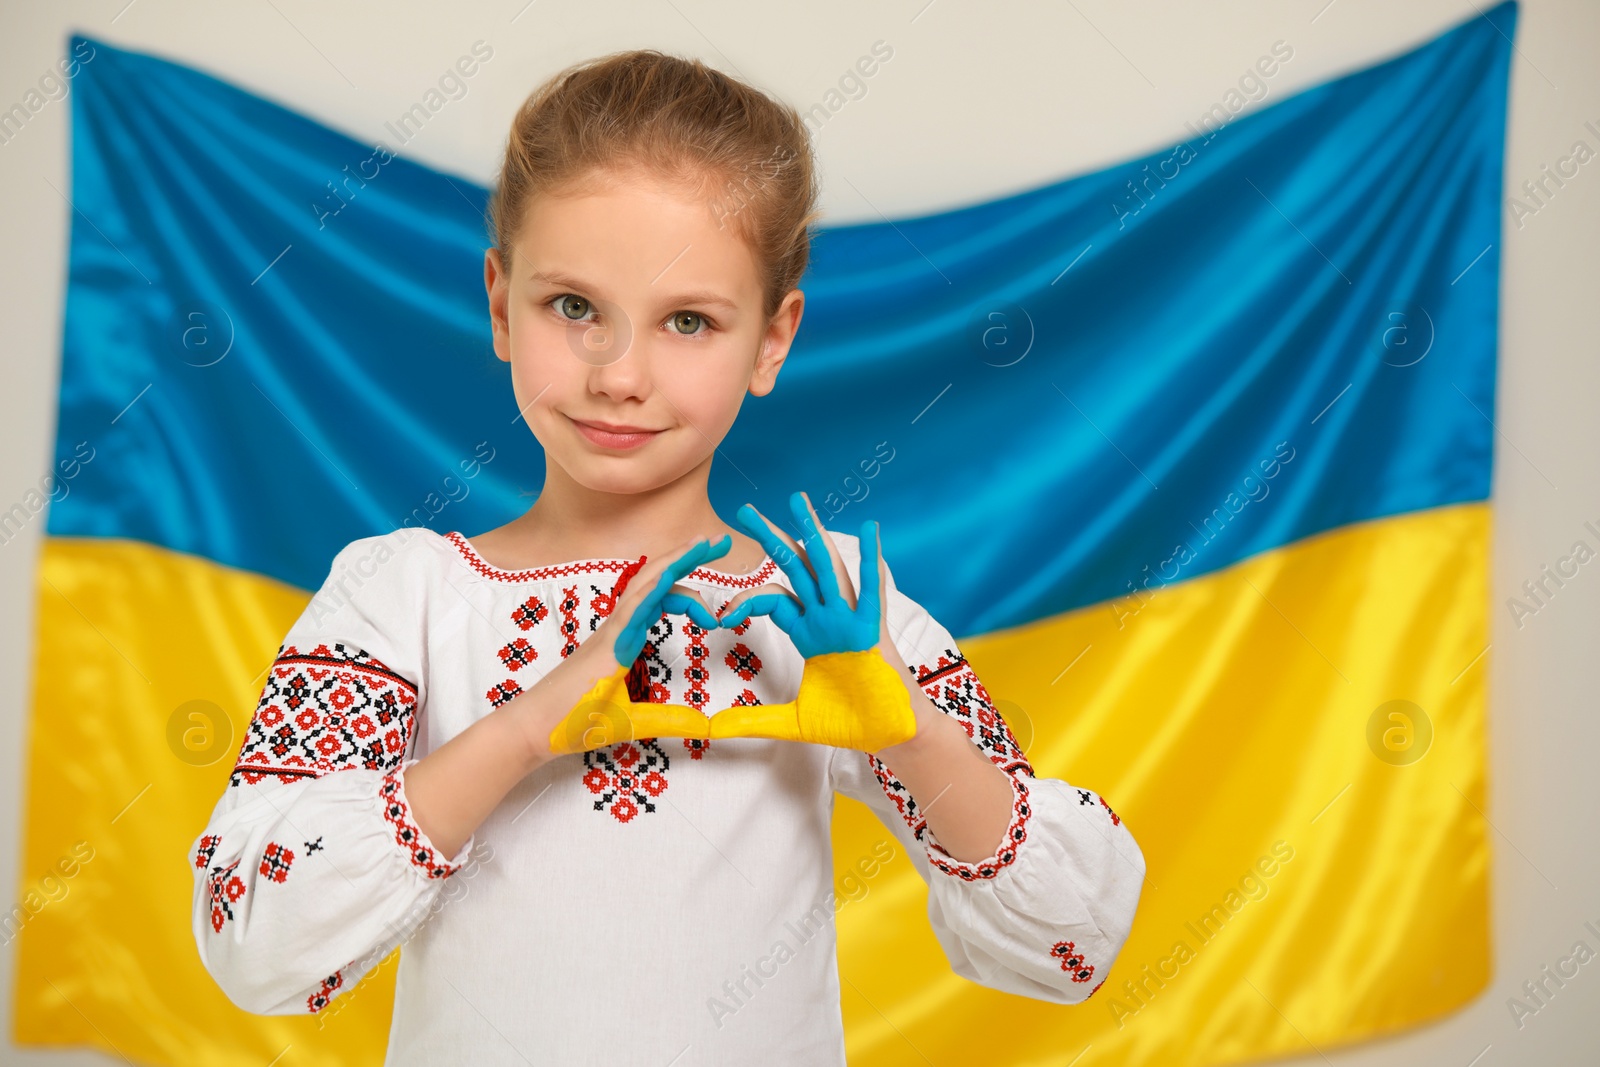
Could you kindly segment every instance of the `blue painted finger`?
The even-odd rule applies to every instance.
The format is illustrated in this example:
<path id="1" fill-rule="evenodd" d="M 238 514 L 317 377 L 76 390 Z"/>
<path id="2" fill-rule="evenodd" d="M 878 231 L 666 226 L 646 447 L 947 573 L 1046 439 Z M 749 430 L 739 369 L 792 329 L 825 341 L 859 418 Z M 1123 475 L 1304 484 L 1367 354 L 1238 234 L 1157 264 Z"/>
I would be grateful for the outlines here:
<path id="1" fill-rule="evenodd" d="M 791 632 L 802 613 L 792 598 L 785 594 L 761 594 L 742 601 L 722 617 L 721 626 L 727 629 L 735 628 L 753 615 L 769 615 L 778 626 L 786 632 Z"/>
<path id="2" fill-rule="evenodd" d="M 676 592 L 663 597 L 662 612 L 674 615 L 687 615 L 695 624 L 703 629 L 717 629 L 720 625 L 719 621 L 698 597 Z"/>
<path id="3" fill-rule="evenodd" d="M 710 544 L 703 538 L 697 541 L 682 555 L 668 565 L 658 579 L 657 583 L 647 601 L 654 600 L 658 602 L 670 592 L 672 586 L 707 561 L 725 555 L 731 548 L 731 536 L 726 534 L 716 544 Z"/>
<path id="4" fill-rule="evenodd" d="M 881 542 L 878 525 L 874 519 L 862 523 L 858 541 L 861 547 L 858 579 L 860 588 L 856 612 L 864 619 L 869 620 L 875 631 L 880 628 L 880 615 L 881 593 L 880 570 Z"/>
<path id="5" fill-rule="evenodd" d="M 667 565 L 654 587 L 635 609 L 614 642 L 613 651 L 617 664 L 630 667 L 644 646 L 650 626 L 658 620 L 664 611 L 664 603 L 675 583 L 708 560 L 725 555 L 731 547 L 731 536 L 726 534 L 713 546 L 703 539 L 699 540 L 680 556 Z"/>
<path id="6" fill-rule="evenodd" d="M 804 604 L 821 603 L 816 583 L 805 563 L 772 529 L 765 518 L 750 504 L 740 506 L 734 519 L 756 540 L 790 579 L 791 586 Z"/>
<path id="7" fill-rule="evenodd" d="M 802 544 L 815 572 L 820 598 L 824 604 L 840 599 L 840 592 L 834 567 L 832 542 L 819 527 L 813 516 L 803 493 L 795 491 L 790 498 L 791 512 L 803 533 Z"/>

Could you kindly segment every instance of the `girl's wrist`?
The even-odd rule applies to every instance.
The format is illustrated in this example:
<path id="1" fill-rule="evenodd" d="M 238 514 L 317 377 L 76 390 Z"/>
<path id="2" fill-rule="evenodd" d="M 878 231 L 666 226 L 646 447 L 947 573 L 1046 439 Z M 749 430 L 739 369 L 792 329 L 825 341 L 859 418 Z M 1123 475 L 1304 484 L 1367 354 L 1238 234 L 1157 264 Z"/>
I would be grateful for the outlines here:
<path id="1" fill-rule="evenodd" d="M 604 674 L 590 679 L 581 672 L 582 663 L 575 658 L 569 660 L 497 710 L 512 725 L 514 740 L 520 747 L 527 774 L 557 757 L 551 746 L 552 734 Z M 614 665 L 606 673 L 614 671 Z"/>
<path id="2" fill-rule="evenodd" d="M 517 746 L 525 773 L 531 773 L 556 757 L 549 744 L 552 732 L 576 702 L 576 697 L 568 697 L 557 679 L 547 677 L 498 708 L 493 714 L 502 716 L 509 727 L 510 741 Z"/>
<path id="3" fill-rule="evenodd" d="M 916 732 L 912 737 L 901 743 L 883 748 L 873 755 L 887 763 L 892 759 L 904 763 L 925 761 L 930 758 L 938 758 L 935 752 L 940 746 L 941 739 L 938 735 L 947 720 L 946 716 L 935 707 L 920 688 L 908 683 L 907 687 L 916 722 Z"/>

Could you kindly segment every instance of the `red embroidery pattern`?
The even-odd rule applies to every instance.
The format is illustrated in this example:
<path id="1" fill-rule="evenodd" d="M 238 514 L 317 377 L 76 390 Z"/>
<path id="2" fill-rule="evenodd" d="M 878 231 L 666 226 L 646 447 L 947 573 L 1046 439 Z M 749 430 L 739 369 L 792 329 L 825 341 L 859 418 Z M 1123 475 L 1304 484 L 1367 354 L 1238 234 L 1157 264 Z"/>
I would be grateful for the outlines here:
<path id="1" fill-rule="evenodd" d="M 636 559 L 622 558 L 594 558 L 547 566 L 517 570 L 507 570 L 490 564 L 480 556 L 467 538 L 457 530 L 441 535 L 452 544 L 471 569 L 482 576 L 497 581 L 513 583 L 571 577 L 577 575 L 600 573 L 620 573 L 621 577 L 612 595 L 621 596 L 627 579 L 641 568 L 649 558 L 646 554 Z M 778 563 L 769 557 L 765 558 L 755 571 L 745 575 L 733 575 L 707 568 L 697 568 L 681 579 L 687 581 L 703 581 L 730 588 L 752 588 L 768 583 L 779 571 Z"/>
<path id="2" fill-rule="evenodd" d="M 492 580 L 511 583 L 570 577 L 575 575 L 595 573 L 636 573 L 648 556 L 634 560 L 619 558 L 598 558 L 542 567 L 519 570 L 503 570 L 482 559 L 465 536 L 457 530 L 442 535 L 453 544 L 466 563 L 477 573 Z M 768 556 L 754 573 L 740 576 L 703 568 L 692 571 L 684 580 L 698 580 L 733 588 L 751 588 L 765 584 L 778 572 L 778 564 Z M 620 596 L 623 590 L 621 586 L 614 590 L 614 596 Z"/>
<path id="3" fill-rule="evenodd" d="M 912 670 L 927 697 L 939 710 L 957 721 L 986 756 L 1014 779 L 1034 776 L 1033 770 L 1007 725 L 994 706 L 987 691 L 959 650 L 950 646 L 938 657 L 937 664 L 912 666 Z M 915 799 L 888 767 L 874 755 L 867 753 L 867 759 L 883 791 L 920 842 L 925 840 L 926 822 Z"/>
<path id="4" fill-rule="evenodd" d="M 686 702 L 704 712 L 709 702 L 709 692 L 705 686 L 711 676 L 704 666 L 705 659 L 709 658 L 709 649 L 702 637 L 708 632 L 691 623 L 686 624 L 691 639 L 687 649 L 692 664 L 689 671 L 690 685 Z M 724 657 L 724 664 L 745 682 L 752 681 L 763 666 L 759 658 L 744 642 L 739 642 Z M 684 738 L 683 743 L 692 760 L 701 760 L 710 747 L 710 740 Z M 755 706 L 762 702 L 747 685 L 731 702 L 732 706 Z M 753 619 L 747 619 L 731 631 L 741 637 L 750 629 Z"/>
<path id="5" fill-rule="evenodd" d="M 596 749 L 584 753 L 587 770 L 582 781 L 595 797 L 594 811 L 609 811 L 620 823 L 627 823 L 642 811 L 653 814 L 657 809 L 655 801 L 669 786 L 665 773 L 669 766 L 667 754 L 653 738 L 619 743 L 607 749 Z"/>
<path id="6" fill-rule="evenodd" d="M 538 654 L 536 648 L 525 638 L 520 637 L 503 646 L 498 652 L 499 659 L 506 668 L 514 673 L 535 660 Z"/>
<path id="7" fill-rule="evenodd" d="M 485 695 L 491 707 L 496 708 L 514 698 L 523 691 L 519 684 L 509 679 L 491 688 Z"/>
<path id="8" fill-rule="evenodd" d="M 591 609 L 593 613 L 590 620 L 590 632 L 596 630 L 601 622 L 615 610 L 616 604 L 622 594 L 615 587 L 609 591 L 604 590 L 598 586 L 591 584 L 590 589 L 594 595 L 591 599 Z"/>
<path id="9" fill-rule="evenodd" d="M 204 869 L 209 863 L 221 840 L 220 835 L 203 835 L 198 844 L 194 865 L 198 869 Z"/>
<path id="10" fill-rule="evenodd" d="M 778 571 L 778 564 L 768 556 L 755 572 L 742 576 L 737 576 L 703 568 L 698 568 L 686 576 L 686 580 L 701 580 L 732 588 L 752 588 L 766 584 Z"/>
<path id="11" fill-rule="evenodd" d="M 1080 806 L 1093 806 L 1096 802 L 1105 809 L 1113 825 L 1120 825 L 1120 818 L 1103 798 L 1092 792 L 1081 788 L 1076 788 L 1079 798 Z"/>
<path id="12" fill-rule="evenodd" d="M 291 645 L 282 646 L 271 667 L 230 780 L 230 787 L 258 783 L 270 776 L 282 781 L 313 778 L 348 767 L 388 770 L 400 764 L 410 744 L 417 698 L 417 686 L 362 649 L 334 643 L 303 653 Z"/>
<path id="13" fill-rule="evenodd" d="M 762 663 L 758 655 L 741 641 L 736 643 L 724 658 L 725 665 L 746 683 L 751 682 L 762 667 Z M 732 632 L 739 633 L 738 627 Z"/>
<path id="14" fill-rule="evenodd" d="M 1011 731 L 994 706 L 986 689 L 958 649 L 947 648 L 934 665 L 918 665 L 915 669 L 918 681 L 930 700 L 944 712 L 957 720 L 980 750 L 993 762 L 1009 773 L 1021 770 L 1031 777 L 1033 770 Z"/>
<path id="15" fill-rule="evenodd" d="M 219 866 L 212 869 L 208 876 L 208 886 L 211 905 L 211 923 L 215 932 L 220 933 L 226 921 L 234 919 L 232 907 L 246 892 L 245 882 L 234 873 L 240 861 L 236 860 L 225 867 Z"/>
<path id="16" fill-rule="evenodd" d="M 577 586 L 573 586 L 563 589 L 562 597 L 557 606 L 561 616 L 559 631 L 565 641 L 560 650 L 560 655 L 564 659 L 575 653 L 579 646 L 577 635 L 579 626 L 575 611 L 581 605 L 577 595 Z"/>
<path id="17" fill-rule="evenodd" d="M 645 556 L 629 565 L 616 580 L 609 592 L 591 583 L 590 588 L 593 595 L 590 601 L 591 612 L 588 625 L 590 634 L 597 631 L 602 622 L 611 615 L 630 580 L 642 567 Z"/>
<path id="18" fill-rule="evenodd" d="M 511 571 L 496 567 L 481 558 L 464 535 L 457 531 L 452 531 L 444 535 L 456 548 L 468 565 L 481 576 L 498 581 L 511 583 L 534 580 L 565 577 L 588 573 L 600 573 L 616 571 L 635 561 L 615 559 L 591 559 L 553 566 Z"/>
<path id="19" fill-rule="evenodd" d="M 936 842 L 930 844 L 928 850 L 930 864 L 936 869 L 969 882 L 981 879 L 992 879 L 1004 868 L 1015 861 L 1019 847 L 1026 838 L 1026 825 L 1031 813 L 1031 806 L 1028 800 L 1028 788 L 1022 776 L 1010 775 L 1010 779 L 1014 792 L 1013 815 L 1002 842 L 994 857 L 975 863 L 956 860 Z"/>
<path id="20" fill-rule="evenodd" d="M 687 685 L 684 703 L 704 713 L 710 701 L 709 676 L 706 661 L 710 654 L 710 650 L 704 639 L 707 632 L 691 620 L 685 622 L 684 628 L 687 639 L 685 650 L 689 663 L 684 673 Z"/>
<path id="21" fill-rule="evenodd" d="M 1071 974 L 1074 982 L 1081 983 L 1089 981 L 1094 974 L 1095 966 L 1087 964 L 1084 955 L 1076 949 L 1074 942 L 1070 941 L 1056 942 L 1051 951 L 1051 955 L 1059 959 L 1063 971 Z M 1092 996 L 1094 989 L 1087 995 Z"/>
<path id="22" fill-rule="evenodd" d="M 912 830 L 916 841 L 923 842 L 926 829 L 926 822 L 915 799 L 888 767 L 872 753 L 864 754 L 885 795 L 896 808 L 901 817 Z"/>
<path id="23" fill-rule="evenodd" d="M 526 631 L 530 630 L 548 615 L 548 610 L 537 596 L 531 596 L 511 614 L 512 621 L 522 630 Z"/>
<path id="24" fill-rule="evenodd" d="M 309 1012 L 315 1014 L 326 1008 L 333 998 L 333 991 L 343 986 L 342 969 L 322 981 L 320 988 L 311 994 L 307 1001 Z"/>
<path id="25" fill-rule="evenodd" d="M 444 879 L 459 870 L 465 864 L 451 864 L 444 858 L 439 856 L 427 841 L 420 828 L 410 819 L 408 807 L 403 798 L 403 767 L 389 772 L 381 781 L 379 792 L 384 801 L 384 816 L 395 828 L 395 841 L 408 851 L 411 862 L 432 879 Z"/>
<path id="26" fill-rule="evenodd" d="M 266 848 L 258 871 L 262 876 L 278 883 L 284 883 L 295 857 L 295 853 L 286 847 L 275 842 L 269 842 Z"/>
<path id="27" fill-rule="evenodd" d="M 496 654 L 501 666 L 516 673 L 538 657 L 537 648 L 526 638 L 518 637 L 500 648 Z M 521 629 L 527 631 L 548 615 L 548 610 L 537 597 L 531 596 L 510 613 L 510 620 Z M 498 708 L 524 691 L 514 679 L 509 678 L 491 687 L 486 693 L 486 698 L 491 708 Z"/>
<path id="28" fill-rule="evenodd" d="M 643 567 L 648 557 L 641 555 L 638 560 L 628 562 L 619 575 L 614 585 L 611 603 L 614 607 L 615 598 L 620 598 L 631 580 Z"/>
<path id="29" fill-rule="evenodd" d="M 1085 1000 L 1093 996 L 1104 984 L 1105 979 L 1102 979 L 1101 982 L 1096 984 L 1086 995 Z"/>
<path id="30" fill-rule="evenodd" d="M 671 703 L 672 669 L 662 656 L 662 650 L 676 629 L 675 625 L 665 613 L 649 628 L 646 640 L 630 669 L 627 682 L 630 699 L 635 702 Z"/>

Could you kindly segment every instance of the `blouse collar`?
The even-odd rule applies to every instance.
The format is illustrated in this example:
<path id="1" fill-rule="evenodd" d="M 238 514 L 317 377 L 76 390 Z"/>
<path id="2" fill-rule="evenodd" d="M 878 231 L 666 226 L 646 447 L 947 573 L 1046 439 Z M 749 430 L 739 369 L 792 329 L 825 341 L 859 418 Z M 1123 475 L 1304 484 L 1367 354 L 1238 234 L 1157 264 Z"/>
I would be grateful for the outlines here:
<path id="1" fill-rule="evenodd" d="M 607 574 L 618 575 L 637 560 L 601 557 L 577 560 L 535 568 L 508 570 L 494 566 L 481 557 L 468 539 L 458 531 L 451 531 L 443 535 L 455 548 L 466 565 L 482 576 L 496 581 L 516 583 L 569 577 L 581 574 Z M 767 554 L 755 570 L 746 574 L 734 574 L 703 567 L 690 572 L 682 581 L 699 581 L 729 588 L 751 588 L 772 582 L 786 584 L 778 566 Z"/>

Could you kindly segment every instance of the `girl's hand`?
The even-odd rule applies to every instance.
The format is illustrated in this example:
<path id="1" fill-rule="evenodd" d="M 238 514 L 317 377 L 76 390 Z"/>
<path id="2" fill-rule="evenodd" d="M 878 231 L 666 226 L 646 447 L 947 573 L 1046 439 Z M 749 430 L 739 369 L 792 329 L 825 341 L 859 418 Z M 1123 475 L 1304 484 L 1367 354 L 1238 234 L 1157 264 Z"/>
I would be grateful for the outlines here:
<path id="1" fill-rule="evenodd" d="M 710 721 L 712 738 L 751 736 L 817 743 L 872 752 L 909 740 L 917 734 L 917 719 L 903 675 L 907 673 L 889 636 L 881 592 L 887 585 L 876 521 L 862 523 L 859 605 L 847 569 L 802 492 L 791 495 L 791 509 L 803 533 L 803 543 L 797 544 L 747 503 L 735 517 L 787 574 L 795 592 L 736 596 L 722 615 L 721 626 L 732 629 L 754 614 L 767 614 L 786 632 L 806 660 L 797 699 L 783 704 L 732 707 L 717 712 Z"/>
<path id="2" fill-rule="evenodd" d="M 561 715 L 542 742 L 552 756 L 598 748 L 620 741 L 651 737 L 709 738 L 709 720 L 702 711 L 685 705 L 631 701 L 626 679 L 647 639 L 649 628 L 664 614 L 686 614 L 703 629 L 716 629 L 719 623 L 697 592 L 676 592 L 674 583 L 706 562 L 728 553 L 732 538 L 726 535 L 713 546 L 702 537 L 674 558 L 650 562 L 644 557 L 618 578 L 615 606 L 595 634 L 546 676 L 558 692 L 584 686 L 574 702 L 560 708 Z"/>

